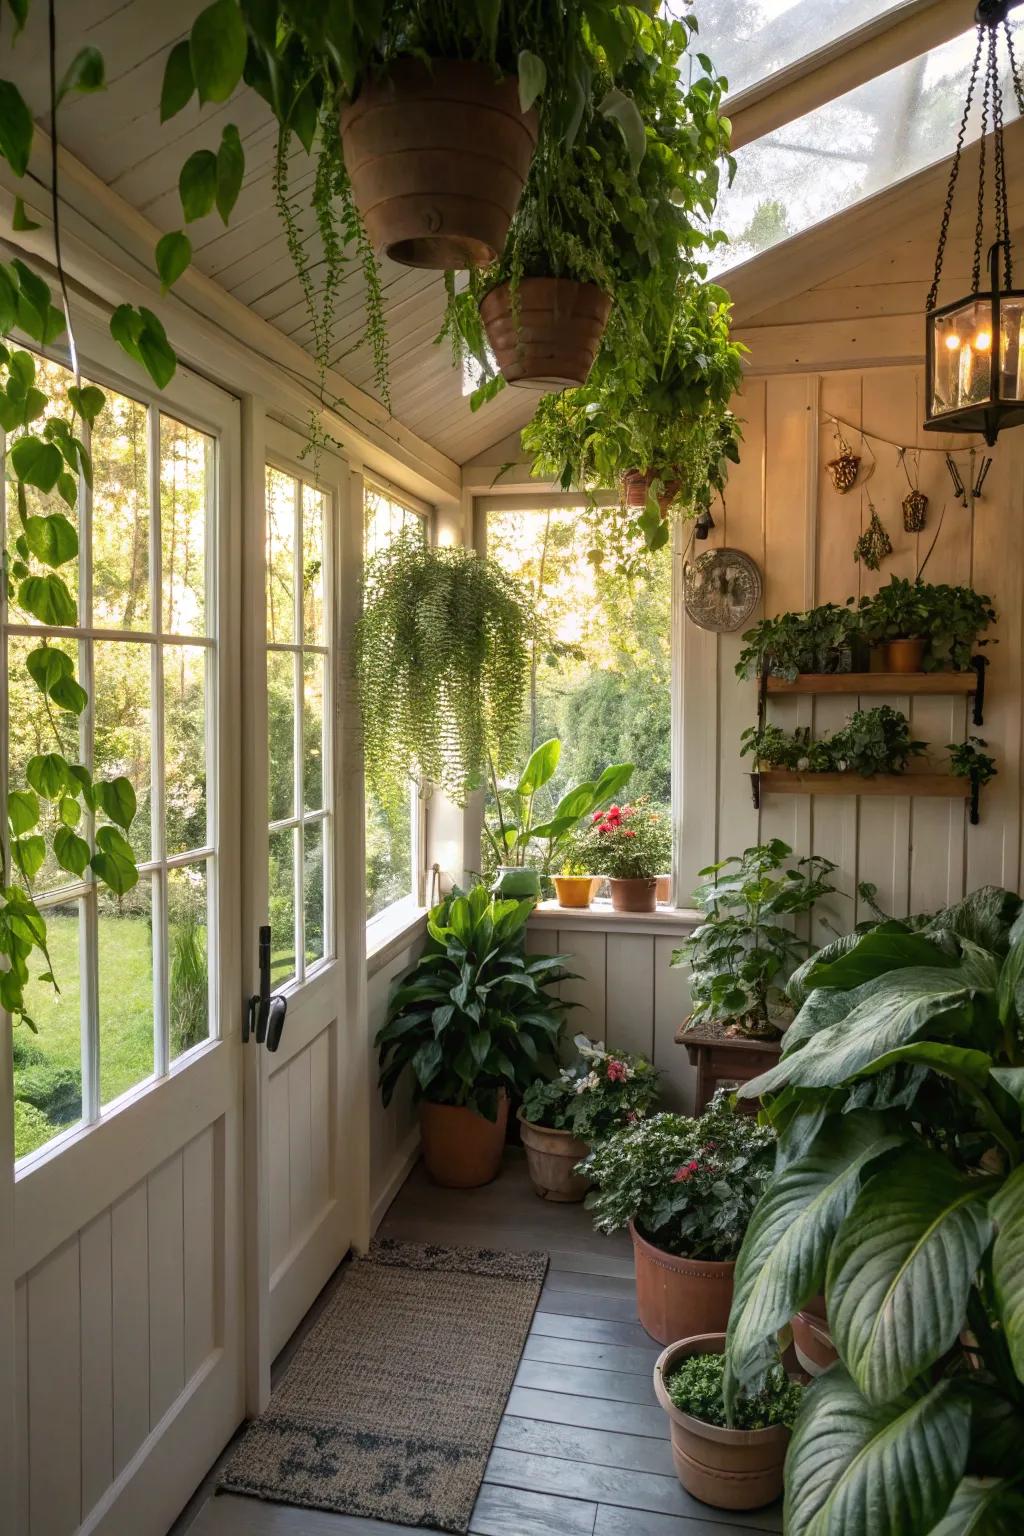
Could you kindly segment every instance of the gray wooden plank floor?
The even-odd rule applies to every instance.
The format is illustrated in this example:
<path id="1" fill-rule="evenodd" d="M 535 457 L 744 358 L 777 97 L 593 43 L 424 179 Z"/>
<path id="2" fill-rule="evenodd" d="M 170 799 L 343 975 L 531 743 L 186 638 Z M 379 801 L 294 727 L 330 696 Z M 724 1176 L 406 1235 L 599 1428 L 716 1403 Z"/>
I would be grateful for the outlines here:
<path id="1" fill-rule="evenodd" d="M 630 1243 L 624 1233 L 608 1239 L 596 1233 L 582 1207 L 544 1203 L 532 1193 L 521 1151 L 509 1148 L 500 1180 L 482 1190 L 454 1191 L 433 1187 L 420 1166 L 413 1172 L 386 1217 L 380 1234 L 398 1239 L 513 1249 L 544 1249 L 550 1256 L 549 1272 L 471 1522 L 472 1536 L 739 1536 L 782 1530 L 777 1508 L 737 1516 L 713 1509 L 687 1496 L 674 1475 L 664 1417 L 654 1398 L 650 1372 L 659 1350 L 636 1320 Z M 407 1527 L 215 1494 L 218 1465 L 175 1527 L 172 1536 L 353 1536 L 402 1536 Z M 298 1340 L 293 1340 L 275 1364 L 275 1378 L 285 1368 Z"/>

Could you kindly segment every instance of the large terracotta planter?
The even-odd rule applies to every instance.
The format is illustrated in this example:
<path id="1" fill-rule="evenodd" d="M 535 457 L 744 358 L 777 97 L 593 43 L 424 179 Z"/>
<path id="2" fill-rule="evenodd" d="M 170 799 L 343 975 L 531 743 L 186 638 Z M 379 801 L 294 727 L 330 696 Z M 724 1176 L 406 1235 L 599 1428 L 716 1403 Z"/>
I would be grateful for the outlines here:
<path id="1" fill-rule="evenodd" d="M 589 908 L 600 885 L 600 877 L 586 876 L 553 876 L 559 906 L 566 908 L 581 909 Z"/>
<path id="2" fill-rule="evenodd" d="M 573 1172 L 575 1165 L 590 1152 L 589 1144 L 575 1137 L 568 1131 L 549 1128 L 533 1124 L 526 1120 L 521 1107 L 517 1112 L 522 1142 L 526 1152 L 528 1168 L 535 1191 L 540 1197 L 554 1202 L 575 1203 L 582 1201 L 589 1187 L 589 1180 Z"/>
<path id="3" fill-rule="evenodd" d="M 423 1158 L 428 1173 L 435 1183 L 449 1188 L 474 1188 L 490 1182 L 499 1174 L 506 1132 L 509 1106 L 507 1095 L 502 1091 L 499 1097 L 497 1120 L 493 1122 L 467 1108 L 420 1101 L 420 1120 Z"/>
<path id="4" fill-rule="evenodd" d="M 507 384 L 533 386 L 548 389 L 583 385 L 588 377 L 609 318 L 612 300 L 595 285 L 564 278 L 523 278 L 514 295 L 507 282 L 491 290 L 480 303 L 480 313 L 491 346 Z"/>
<path id="5" fill-rule="evenodd" d="M 680 1258 L 652 1245 L 630 1222 L 629 1230 L 633 1242 L 638 1316 L 646 1332 L 663 1345 L 699 1333 L 718 1332 L 726 1329 L 733 1296 L 735 1263 Z"/>
<path id="6" fill-rule="evenodd" d="M 810 1377 L 820 1375 L 838 1359 L 838 1353 L 833 1344 L 826 1314 L 824 1296 L 820 1295 L 811 1299 L 791 1320 L 794 1352 L 801 1367 Z"/>
<path id="7" fill-rule="evenodd" d="M 925 639 L 918 638 L 890 640 L 885 647 L 886 670 L 895 673 L 913 673 L 921 670 L 925 646 Z"/>
<path id="8" fill-rule="evenodd" d="M 654 1389 L 659 1402 L 669 1418 L 673 1460 L 681 1484 L 690 1494 L 713 1507 L 732 1510 L 756 1509 L 774 1501 L 782 1494 L 784 1462 L 791 1431 L 781 1424 L 758 1430 L 737 1430 L 711 1425 L 675 1407 L 664 1383 L 687 1357 L 700 1354 L 719 1354 L 725 1350 L 725 1332 L 715 1332 L 682 1339 L 667 1346 L 654 1366 Z"/>
<path id="9" fill-rule="evenodd" d="M 656 912 L 658 882 L 656 876 L 648 879 L 631 879 L 609 878 L 612 906 L 614 910 L 622 912 Z"/>
<path id="10" fill-rule="evenodd" d="M 635 509 L 642 509 L 646 506 L 651 483 L 656 477 L 651 473 L 638 470 L 624 471 L 621 477 L 622 488 L 626 506 Z M 679 481 L 675 479 L 663 479 L 664 489 L 657 501 L 663 517 L 666 513 L 679 488 Z"/>
<path id="11" fill-rule="evenodd" d="M 492 69 L 478 62 L 435 60 L 429 65 L 410 57 L 398 60 L 381 79 L 367 83 L 340 115 L 342 149 L 355 200 L 373 246 L 404 265 L 437 269 L 487 266 L 501 251 L 533 157 L 538 133 L 537 113 L 520 111 L 516 77 L 496 78 Z"/>

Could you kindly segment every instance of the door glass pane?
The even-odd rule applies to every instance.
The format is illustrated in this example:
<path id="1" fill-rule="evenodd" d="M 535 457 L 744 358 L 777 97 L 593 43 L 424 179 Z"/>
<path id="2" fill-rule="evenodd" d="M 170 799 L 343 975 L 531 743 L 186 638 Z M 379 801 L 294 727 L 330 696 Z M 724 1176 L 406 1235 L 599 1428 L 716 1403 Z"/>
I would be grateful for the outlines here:
<path id="1" fill-rule="evenodd" d="M 44 706 L 42 696 L 25 669 L 27 656 L 41 646 L 41 639 L 13 636 L 8 638 L 8 677 L 9 719 L 8 762 L 9 790 L 32 793 L 26 777 L 27 766 L 33 757 L 57 752 L 71 762 L 80 761 L 78 716 L 61 710 L 51 701 L 49 711 Z M 49 801 L 38 796 L 39 822 L 23 835 L 29 838 L 44 837 L 46 849 L 45 861 L 31 881 L 36 894 L 75 883 L 77 877 L 60 867 L 52 852 L 53 834 L 60 822 L 59 801 Z M 50 638 L 45 643 L 69 657 L 78 677 L 78 647 L 75 642 Z M 69 805 L 68 814 L 74 816 L 74 808 Z"/>
<path id="2" fill-rule="evenodd" d="M 303 658 L 304 685 L 303 696 L 303 784 L 304 806 L 307 811 L 323 809 L 323 740 L 324 718 L 324 681 L 325 659 L 321 653 L 304 653 Z"/>
<path id="3" fill-rule="evenodd" d="M 310 965 L 324 956 L 325 912 L 324 849 L 325 823 L 317 822 L 304 826 L 303 890 L 306 964 Z"/>
<path id="4" fill-rule="evenodd" d="M 273 985 L 280 985 L 296 974 L 295 889 L 294 840 L 300 828 L 279 831 L 271 834 L 269 840 L 269 914 L 272 933 L 271 977 Z"/>
<path id="5" fill-rule="evenodd" d="M 26 1005 L 39 1033 L 34 1034 L 24 1025 L 13 1030 L 15 1157 L 26 1156 L 81 1119 L 82 1094 L 79 971 L 79 909 L 76 901 L 45 911 L 48 945 L 59 992 L 50 984 L 36 979 L 43 966 L 35 957 L 29 965 L 33 976 L 25 990 Z"/>
<path id="6" fill-rule="evenodd" d="M 94 644 L 94 668 L 95 772 L 98 778 L 128 777 L 134 787 L 138 811 L 127 834 L 138 860 L 151 858 L 151 681 L 152 645 L 135 642 L 104 641 Z"/>
<path id="7" fill-rule="evenodd" d="M 267 635 L 270 642 L 293 643 L 295 639 L 295 510 L 297 482 L 294 478 L 268 466 L 266 478 L 267 541 L 266 556 L 267 582 Z"/>
<path id="8" fill-rule="evenodd" d="M 163 628 L 168 633 L 201 635 L 208 634 L 206 591 L 207 520 L 215 489 L 215 442 L 209 435 L 163 414 L 160 419 L 161 455 L 160 487 L 162 560 Z"/>
<path id="9" fill-rule="evenodd" d="M 92 428 L 91 439 L 94 479 L 93 504 L 93 623 L 98 627 L 148 630 L 151 626 L 150 583 L 150 522 L 148 445 L 148 410 L 143 404 L 105 388 L 106 403 Z"/>
<path id="10" fill-rule="evenodd" d="M 164 648 L 164 743 L 166 808 L 165 821 L 167 854 L 173 855 L 205 846 L 209 839 L 207 822 L 206 681 L 207 651 L 205 647 L 169 645 Z"/>
<path id="11" fill-rule="evenodd" d="M 134 888 L 119 898 L 102 889 L 98 897 L 100 1100 L 103 1106 L 154 1075 L 152 876 L 143 874 Z"/>
<path id="12" fill-rule="evenodd" d="M 168 870 L 169 978 L 170 1021 L 170 1056 L 173 1060 L 209 1037 L 209 948 L 207 902 L 207 867 L 205 863 Z"/>
<path id="13" fill-rule="evenodd" d="M 270 651 L 267 656 L 269 775 L 269 820 L 276 821 L 289 818 L 295 814 L 294 758 L 295 662 L 293 653 Z"/>
<path id="14" fill-rule="evenodd" d="M 324 533 L 327 496 L 304 481 L 302 486 L 303 508 L 303 639 L 310 644 L 324 644 Z"/>

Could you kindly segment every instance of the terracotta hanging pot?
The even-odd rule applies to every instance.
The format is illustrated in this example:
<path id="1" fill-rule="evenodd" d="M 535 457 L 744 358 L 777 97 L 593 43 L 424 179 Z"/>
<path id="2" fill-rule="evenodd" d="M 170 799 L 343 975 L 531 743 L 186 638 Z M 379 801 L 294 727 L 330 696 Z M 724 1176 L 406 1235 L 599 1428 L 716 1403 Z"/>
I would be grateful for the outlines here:
<path id="1" fill-rule="evenodd" d="M 566 1131 L 533 1124 L 526 1120 L 521 1107 L 517 1113 L 522 1141 L 526 1154 L 528 1169 L 535 1191 L 541 1198 L 559 1203 L 576 1203 L 583 1200 L 589 1187 L 589 1179 L 573 1172 L 575 1167 L 590 1151 L 589 1145 Z"/>
<path id="2" fill-rule="evenodd" d="M 657 905 L 658 877 L 640 879 L 610 878 L 609 880 L 613 910 L 621 912 L 655 912 Z"/>
<path id="3" fill-rule="evenodd" d="M 506 282 L 491 290 L 481 302 L 480 311 L 489 342 L 507 383 L 548 389 L 584 385 L 593 364 L 611 311 L 611 299 L 595 285 L 562 278 L 523 278 L 514 293 Z"/>
<path id="4" fill-rule="evenodd" d="M 665 479 L 652 473 L 638 470 L 624 471 L 621 477 L 622 490 L 626 506 L 635 509 L 642 509 L 646 507 L 651 484 L 657 478 L 661 478 L 665 489 L 658 497 L 658 505 L 664 517 L 679 490 L 679 479 Z"/>
<path id="5" fill-rule="evenodd" d="M 374 247 L 403 265 L 433 269 L 481 267 L 495 260 L 502 249 L 531 164 L 538 133 L 537 113 L 520 111 L 516 76 L 496 79 L 492 68 L 477 62 L 402 58 L 389 68 L 386 75 L 363 86 L 355 100 L 340 111 L 341 146 L 355 201 Z"/>
<path id="6" fill-rule="evenodd" d="M 499 1173 L 505 1140 L 509 1107 L 507 1096 L 503 1090 L 499 1094 L 497 1119 L 494 1123 L 469 1108 L 435 1103 L 425 1100 L 420 1102 L 420 1120 L 423 1158 L 428 1174 L 435 1183 L 448 1188 L 474 1188 L 491 1182 Z"/>
<path id="7" fill-rule="evenodd" d="M 754 1430 L 739 1430 L 713 1425 L 675 1407 L 665 1383 L 686 1359 L 695 1355 L 723 1353 L 726 1344 L 724 1331 L 683 1338 L 669 1345 L 659 1357 L 654 1369 L 654 1386 L 657 1399 L 669 1418 L 673 1460 L 679 1481 L 689 1494 L 716 1508 L 738 1510 L 757 1509 L 776 1500 L 782 1492 L 784 1463 L 791 1431 L 782 1424 Z"/>
<path id="8" fill-rule="evenodd" d="M 634 1250 L 638 1318 L 646 1333 L 664 1345 L 698 1331 L 724 1330 L 727 1325 L 733 1294 L 735 1263 L 707 1260 L 693 1260 L 672 1255 L 645 1239 L 630 1222 L 629 1228 Z"/>

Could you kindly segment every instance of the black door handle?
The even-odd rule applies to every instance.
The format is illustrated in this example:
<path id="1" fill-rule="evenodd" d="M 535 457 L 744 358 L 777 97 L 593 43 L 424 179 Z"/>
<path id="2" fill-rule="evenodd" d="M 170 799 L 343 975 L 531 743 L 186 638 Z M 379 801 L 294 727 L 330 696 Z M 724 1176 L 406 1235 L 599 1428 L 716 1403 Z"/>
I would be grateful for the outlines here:
<path id="1" fill-rule="evenodd" d="M 254 1036 L 257 1045 L 264 1045 L 272 1053 L 278 1049 L 287 1012 L 287 997 L 271 994 L 271 929 L 269 925 L 262 925 L 259 930 L 259 960 L 260 988 L 259 993 L 249 998 L 243 1021 L 242 1038 L 244 1043 Z"/>

